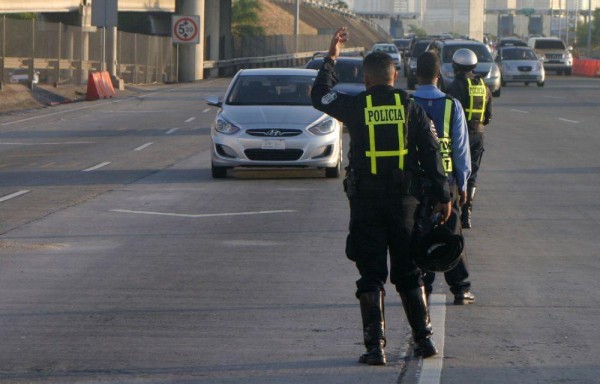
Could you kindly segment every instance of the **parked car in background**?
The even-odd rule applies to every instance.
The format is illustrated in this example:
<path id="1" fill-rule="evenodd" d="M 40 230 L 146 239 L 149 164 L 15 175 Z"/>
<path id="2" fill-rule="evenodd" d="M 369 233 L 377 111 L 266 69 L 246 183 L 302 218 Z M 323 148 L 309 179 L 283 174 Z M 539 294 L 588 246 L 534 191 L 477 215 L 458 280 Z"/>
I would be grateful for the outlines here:
<path id="1" fill-rule="evenodd" d="M 424 52 L 430 44 L 432 40 L 428 39 L 419 39 L 414 42 L 407 61 L 407 68 L 406 72 L 407 82 L 407 89 L 414 90 L 417 82 L 416 75 L 417 60 L 420 54 Z"/>
<path id="2" fill-rule="evenodd" d="M 372 46 L 371 52 L 382 52 L 386 53 L 390 55 L 394 61 L 397 70 L 401 70 L 402 60 L 401 54 L 393 43 L 377 43 Z"/>
<path id="3" fill-rule="evenodd" d="M 554 71 L 559 74 L 571 75 L 573 62 L 572 47 L 567 47 L 561 39 L 553 37 L 531 37 L 528 42 L 528 46 L 533 49 L 539 58 L 543 60 L 543 64 L 546 71 Z"/>
<path id="4" fill-rule="evenodd" d="M 479 62 L 473 72 L 483 78 L 495 98 L 501 95 L 501 80 L 500 69 L 493 59 L 491 53 L 486 45 L 478 41 L 472 40 L 453 39 L 449 40 L 435 40 L 430 43 L 426 50 L 436 52 L 440 57 L 442 65 L 441 72 L 441 80 L 439 83 L 440 88 L 445 91 L 454 79 L 454 70 L 452 64 L 452 58 L 454 54 L 458 49 L 465 48 L 469 49 L 475 53 Z"/>
<path id="5" fill-rule="evenodd" d="M 220 107 L 211 129 L 212 148 L 211 167 L 213 178 L 223 178 L 227 176 L 227 170 L 236 167 L 307 167 L 324 169 L 326 177 L 339 177 L 342 163 L 342 124 L 337 120 L 313 108 L 310 97 L 310 91 L 317 74 L 317 70 L 305 69 L 266 68 L 240 70 L 233 78 L 223 99 L 213 96 L 207 98 L 208 105 Z"/>
<path id="6" fill-rule="evenodd" d="M 30 70 L 27 68 L 17 68 L 9 73 L 9 79 L 10 83 L 22 83 L 29 84 L 30 80 Z M 34 84 L 39 84 L 39 77 L 40 71 L 33 71 L 33 80 L 30 82 Z"/>
<path id="7" fill-rule="evenodd" d="M 352 95 L 358 94 L 365 89 L 363 74 L 363 57 L 339 56 L 336 60 L 336 64 L 334 69 L 335 74 L 339 81 L 334 88 L 334 90 Z M 323 57 L 315 57 L 306 64 L 305 68 L 310 69 L 319 69 L 323 63 Z"/>
<path id="8" fill-rule="evenodd" d="M 502 86 L 512 82 L 523 82 L 526 86 L 530 83 L 535 83 L 540 87 L 544 86 L 545 80 L 545 73 L 544 66 L 535 53 L 531 48 L 519 46 L 505 46 L 499 50 L 497 55 L 496 60 L 501 69 L 501 80 Z"/>
<path id="9" fill-rule="evenodd" d="M 407 53 L 410 49 L 410 45 L 412 40 L 411 38 L 402 38 L 398 39 L 393 39 L 393 42 L 396 46 L 402 57 L 403 58 L 405 57 Z"/>

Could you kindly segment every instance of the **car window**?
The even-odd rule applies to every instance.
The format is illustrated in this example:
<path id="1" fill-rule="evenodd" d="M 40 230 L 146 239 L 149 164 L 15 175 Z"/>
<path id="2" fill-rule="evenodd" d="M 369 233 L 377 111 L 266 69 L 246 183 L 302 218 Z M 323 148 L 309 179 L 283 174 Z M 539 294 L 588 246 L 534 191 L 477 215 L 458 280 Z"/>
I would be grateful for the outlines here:
<path id="1" fill-rule="evenodd" d="M 535 48 L 538 49 L 549 49 L 566 50 L 564 43 L 560 40 L 541 40 L 541 39 L 535 41 Z"/>
<path id="2" fill-rule="evenodd" d="M 425 51 L 427 47 L 430 43 L 430 41 L 420 41 L 422 42 L 417 42 L 413 48 L 411 55 L 413 57 L 417 57 Z"/>
<path id="3" fill-rule="evenodd" d="M 469 49 L 475 53 L 479 62 L 482 63 L 493 62 L 493 60 L 490 52 L 486 46 L 482 44 L 480 45 L 471 44 L 467 45 L 460 45 L 444 46 L 441 59 L 443 63 L 448 63 L 452 62 L 452 57 L 457 50 L 460 49 L 465 48 Z"/>
<path id="4" fill-rule="evenodd" d="M 363 83 L 363 74 L 362 61 L 346 61 L 338 60 L 334 68 L 334 72 L 340 83 Z M 320 68 L 324 60 L 320 59 L 318 60 L 311 60 L 306 66 L 307 69 L 320 69 Z"/>
<path id="5" fill-rule="evenodd" d="M 379 46 L 375 46 L 373 47 L 373 51 L 379 52 L 392 53 L 397 53 L 397 49 L 392 45 L 381 45 Z"/>
<path id="6" fill-rule="evenodd" d="M 226 104 L 237 105 L 312 105 L 310 95 L 311 89 L 315 79 L 314 76 L 267 75 L 266 75 L 264 76 L 239 76 L 227 98 Z"/>
<path id="7" fill-rule="evenodd" d="M 535 54 L 532 50 L 524 49 L 503 49 L 501 55 L 503 60 L 537 60 L 537 56 Z"/>

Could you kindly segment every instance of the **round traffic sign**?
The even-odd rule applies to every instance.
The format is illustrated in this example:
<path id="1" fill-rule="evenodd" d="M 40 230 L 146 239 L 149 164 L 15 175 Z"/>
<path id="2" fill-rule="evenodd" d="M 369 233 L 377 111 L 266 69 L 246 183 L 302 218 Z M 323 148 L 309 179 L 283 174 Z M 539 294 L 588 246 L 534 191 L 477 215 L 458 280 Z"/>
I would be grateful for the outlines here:
<path id="1" fill-rule="evenodd" d="M 198 26 L 193 18 L 188 17 L 184 17 L 179 19 L 175 22 L 174 27 L 173 33 L 176 38 L 182 41 L 187 42 L 194 40 L 197 36 L 198 32 Z"/>

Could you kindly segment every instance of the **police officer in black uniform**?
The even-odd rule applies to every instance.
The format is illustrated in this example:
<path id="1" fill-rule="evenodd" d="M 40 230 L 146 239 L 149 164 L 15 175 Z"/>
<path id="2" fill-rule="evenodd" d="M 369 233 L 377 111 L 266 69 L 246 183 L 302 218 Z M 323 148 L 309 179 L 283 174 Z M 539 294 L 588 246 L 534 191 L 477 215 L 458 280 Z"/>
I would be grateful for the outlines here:
<path id="1" fill-rule="evenodd" d="M 437 351 L 431 339 L 432 331 L 421 272 L 414 262 L 410 248 L 410 243 L 421 186 L 419 181 L 423 176 L 430 180 L 433 197 L 437 199 L 442 218 L 447 219 L 451 212 L 449 188 L 441 160 L 435 128 L 421 107 L 410 100 L 406 92 L 393 88 L 397 75 L 392 58 L 385 53 L 375 52 L 365 57 L 363 67 L 366 90 L 354 96 L 331 91 L 337 80 L 334 74 L 335 61 L 342 45 L 347 39 L 347 31 L 344 26 L 334 34 L 329 51 L 315 81 L 311 94 L 313 106 L 345 123 L 350 135 L 349 164 L 344 186 L 350 201 L 351 218 L 346 250 L 347 257 L 355 262 L 360 274 L 356 294 L 360 304 L 366 352 L 359 358 L 359 362 L 371 365 L 386 364 L 384 349 L 385 345 L 384 286 L 388 276 L 387 254 L 390 254 L 390 280 L 400 295 L 415 342 L 415 355 L 426 357 L 434 355 Z"/>
<path id="2" fill-rule="evenodd" d="M 468 127 L 471 159 L 471 173 L 467 185 L 467 202 L 462 206 L 461 219 L 463 228 L 472 228 L 471 218 L 474 197 L 477 189 L 476 183 L 484 148 L 484 126 L 488 125 L 492 118 L 492 99 L 490 90 L 485 84 L 484 80 L 473 72 L 478 62 L 476 54 L 469 49 L 463 48 L 458 50 L 453 54 L 452 61 L 455 74 L 455 78 L 446 92 L 460 101 L 464 109 Z"/>

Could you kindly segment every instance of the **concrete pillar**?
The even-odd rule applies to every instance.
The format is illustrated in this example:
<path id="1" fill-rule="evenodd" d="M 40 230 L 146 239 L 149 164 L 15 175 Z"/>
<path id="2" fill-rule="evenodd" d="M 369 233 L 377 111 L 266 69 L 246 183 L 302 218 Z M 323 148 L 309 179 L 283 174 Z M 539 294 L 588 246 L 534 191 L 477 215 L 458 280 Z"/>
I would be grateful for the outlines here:
<path id="1" fill-rule="evenodd" d="M 468 13 L 469 17 L 468 24 L 468 36 L 479 41 L 483 41 L 484 27 L 484 0 L 470 0 L 468 3 Z"/>
<path id="2" fill-rule="evenodd" d="M 209 16 L 205 18 L 205 34 L 206 38 L 205 51 L 205 56 L 209 61 L 218 60 L 220 55 L 219 39 L 220 31 L 219 25 L 220 23 L 220 0 L 205 0 L 205 13 Z M 209 71 L 209 77 L 218 77 L 219 71 L 217 67 Z"/>
<path id="3" fill-rule="evenodd" d="M 106 56 L 107 70 L 113 79 L 117 77 L 117 35 L 118 37 L 117 27 L 106 27 Z"/>
<path id="4" fill-rule="evenodd" d="M 89 59 L 89 34 L 93 29 L 91 23 L 91 1 L 90 3 L 82 4 L 80 7 L 80 15 L 81 37 L 81 49 L 80 66 L 81 64 L 80 72 L 81 76 L 80 83 L 86 83 L 88 79 L 88 71 L 87 67 Z"/>
<path id="5" fill-rule="evenodd" d="M 203 79 L 204 40 L 205 18 L 205 0 L 176 0 L 176 15 L 196 15 L 200 16 L 199 36 L 199 44 L 179 44 L 179 81 L 184 82 L 188 82 Z"/>
<path id="6" fill-rule="evenodd" d="M 232 0 L 220 0 L 220 7 L 219 30 L 220 28 L 219 37 L 219 59 L 224 60 L 233 58 L 233 38 L 231 33 L 232 11 Z M 220 75 L 231 74 L 233 68 L 224 68 L 220 71 Z"/>

